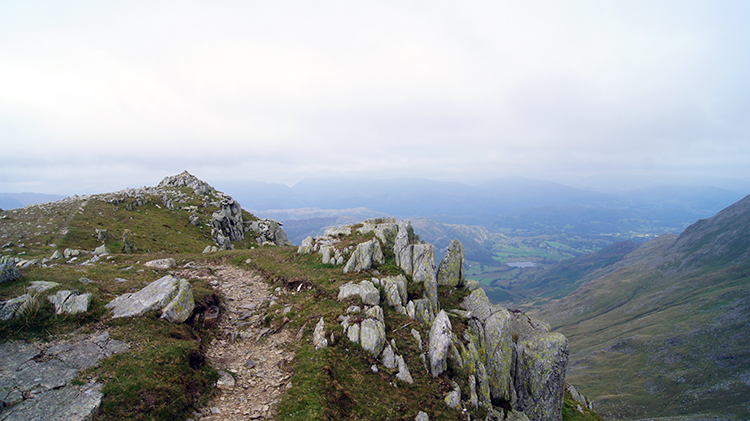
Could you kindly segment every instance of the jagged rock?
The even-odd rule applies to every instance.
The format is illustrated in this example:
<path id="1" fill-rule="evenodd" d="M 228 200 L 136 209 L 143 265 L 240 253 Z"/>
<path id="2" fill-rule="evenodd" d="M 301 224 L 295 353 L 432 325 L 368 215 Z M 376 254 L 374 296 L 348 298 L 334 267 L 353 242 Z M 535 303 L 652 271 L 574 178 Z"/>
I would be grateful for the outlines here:
<path id="1" fill-rule="evenodd" d="M 444 257 L 440 264 L 437 274 L 437 281 L 439 285 L 445 285 L 455 287 L 463 287 L 465 282 L 464 273 L 464 249 L 462 244 L 457 240 L 452 240 Z"/>
<path id="2" fill-rule="evenodd" d="M 505 418 L 505 421 L 530 421 L 529 417 L 523 412 L 522 412 L 511 410 L 511 412 L 510 410 Z"/>
<path id="3" fill-rule="evenodd" d="M 557 421 L 563 419 L 561 415 L 565 385 L 564 379 L 568 362 L 568 340 L 560 333 L 539 332 L 520 338 L 514 345 L 515 357 L 514 385 L 517 398 L 516 408 L 528 416 L 531 421 L 552 420 Z"/>
<path id="4" fill-rule="evenodd" d="M 376 264 L 383 264 L 385 260 L 379 241 L 376 239 L 359 244 L 347 263 L 343 270 L 344 273 L 355 272 L 359 272 L 370 269 Z"/>
<path id="5" fill-rule="evenodd" d="M 11 282 L 22 278 L 22 274 L 20 270 L 16 267 L 15 262 L 9 262 L 5 261 L 0 263 L 0 284 L 7 282 Z"/>
<path id="6" fill-rule="evenodd" d="M 239 241 L 244 239 L 244 226 L 240 204 L 229 196 L 222 194 L 222 198 L 219 209 L 213 212 L 210 223 L 214 231 L 216 242 L 224 249 L 230 249 L 230 241 Z"/>
<path id="7" fill-rule="evenodd" d="M 435 318 L 430 331 L 429 344 L 429 349 L 430 371 L 433 377 L 437 377 L 444 372 L 447 367 L 447 361 L 449 348 L 451 344 L 452 334 L 452 327 L 446 312 L 441 310 Z"/>
<path id="8" fill-rule="evenodd" d="M 387 345 L 383 350 L 381 356 L 381 361 L 383 365 L 387 368 L 392 369 L 396 368 L 398 365 L 396 358 L 397 357 L 390 345 Z"/>
<path id="9" fill-rule="evenodd" d="M 40 293 L 60 286 L 60 284 L 55 282 L 43 281 L 32 281 L 27 288 L 27 290 Z"/>
<path id="10" fill-rule="evenodd" d="M 22 314 L 25 309 L 32 303 L 33 299 L 30 294 L 23 294 L 23 295 L 13 298 L 4 302 L 0 302 L 0 320 L 6 321 L 18 316 Z"/>
<path id="11" fill-rule="evenodd" d="M 52 260 L 58 260 L 63 258 L 63 255 L 57 250 L 55 250 L 49 259 Z"/>
<path id="12" fill-rule="evenodd" d="M 413 384 L 414 382 L 407 365 L 405 361 L 402 356 L 396 356 L 399 372 L 395 375 L 398 379 L 405 382 L 409 384 Z"/>
<path id="13" fill-rule="evenodd" d="M 479 400 L 476 388 L 476 378 L 474 375 L 470 375 L 468 380 L 469 384 L 469 399 L 468 403 L 474 408 L 479 408 Z"/>
<path id="14" fill-rule="evenodd" d="M 450 408 L 455 409 L 460 409 L 461 405 L 461 392 L 459 386 L 454 384 L 454 390 L 448 393 L 445 398 L 445 402 Z"/>
<path id="15" fill-rule="evenodd" d="M 408 297 L 407 292 L 407 279 L 402 275 L 401 275 L 384 278 L 381 282 L 385 291 L 387 304 L 395 308 L 405 305 Z"/>
<path id="16" fill-rule="evenodd" d="M 188 171 L 184 171 L 178 175 L 165 177 L 156 187 L 187 187 L 192 188 L 194 193 L 200 195 L 206 195 L 215 190 L 205 182 L 192 175 Z"/>
<path id="17" fill-rule="evenodd" d="M 418 242 L 418 237 L 415 235 L 412 227 L 410 221 L 401 221 L 398 225 L 398 232 L 395 239 L 393 248 L 395 256 L 396 265 L 402 268 L 407 275 L 411 275 L 413 273 L 412 260 L 412 246 Z"/>
<path id="18" fill-rule="evenodd" d="M 94 254 L 99 255 L 105 255 L 110 253 L 110 252 L 106 245 L 102 245 L 94 249 Z"/>
<path id="19" fill-rule="evenodd" d="M 178 292 L 180 281 L 181 280 L 171 275 L 166 275 L 152 283 L 135 293 L 128 293 L 117 297 L 104 307 L 112 310 L 113 318 L 140 316 L 151 310 L 162 309 L 174 299 Z"/>
<path id="20" fill-rule="evenodd" d="M 477 288 L 472 291 L 461 303 L 461 307 L 468 311 L 470 311 L 473 317 L 475 317 L 480 321 L 484 323 L 492 314 L 495 310 L 494 306 L 491 305 L 483 289 Z"/>
<path id="21" fill-rule="evenodd" d="M 281 228 L 282 224 L 280 222 L 270 219 L 260 219 L 255 221 L 246 221 L 244 231 L 255 233 L 256 240 L 260 245 L 270 244 L 274 244 L 278 246 L 289 246 L 293 244 L 288 239 L 285 231 Z"/>
<path id="22" fill-rule="evenodd" d="M 381 321 L 369 318 L 363 320 L 360 326 L 360 343 L 364 350 L 368 352 L 373 358 L 377 358 L 380 354 L 385 344 L 386 339 L 385 336 L 385 324 Z"/>
<path id="23" fill-rule="evenodd" d="M 414 305 L 414 318 L 418 321 L 428 326 L 432 325 L 435 318 L 435 313 L 436 309 L 430 300 L 425 298 L 414 300 L 409 303 Z M 408 312 L 408 306 L 407 309 Z"/>
<path id="24" fill-rule="evenodd" d="M 298 248 L 297 253 L 298 254 L 309 254 L 313 252 L 313 247 L 314 241 L 313 237 L 309 236 L 303 240 Z"/>
<path id="25" fill-rule="evenodd" d="M 380 240 L 384 247 L 389 249 L 393 248 L 399 228 L 395 218 L 373 218 L 365 220 L 362 227 L 358 229 L 359 233 L 366 234 L 374 231 L 376 237 Z"/>
<path id="26" fill-rule="evenodd" d="M 176 266 L 175 258 L 166 258 L 164 259 L 159 259 L 146 262 L 144 266 L 156 269 L 166 270 Z"/>
<path id="27" fill-rule="evenodd" d="M 419 411 L 419 412 L 415 418 L 415 421 L 429 421 L 429 415 L 422 411 Z"/>
<path id="28" fill-rule="evenodd" d="M 96 237 L 98 241 L 105 241 L 108 237 L 108 230 L 106 229 L 95 229 L 95 237 Z"/>
<path id="29" fill-rule="evenodd" d="M 414 329 L 411 329 L 411 333 L 417 343 L 418 349 L 421 351 L 423 349 L 421 337 L 420 332 Z"/>
<path id="30" fill-rule="evenodd" d="M 75 314 L 85 312 L 87 311 L 93 297 L 91 293 L 81 294 L 75 290 L 62 290 L 53 295 L 48 296 L 48 300 L 54 305 L 56 314 Z"/>
<path id="31" fill-rule="evenodd" d="M 171 323 L 178 324 L 185 322 L 191 315 L 195 307 L 195 304 L 190 284 L 186 279 L 180 279 L 177 293 L 173 299 L 163 308 L 161 317 Z"/>
<path id="32" fill-rule="evenodd" d="M 382 322 L 384 321 L 384 314 L 382 309 L 379 305 L 375 305 L 365 310 L 365 315 L 368 317 L 378 320 Z"/>
<path id="33" fill-rule="evenodd" d="M 203 222 L 203 220 L 198 216 L 194 214 L 193 214 L 189 216 L 189 221 L 192 225 L 196 226 L 200 226 Z"/>
<path id="34" fill-rule="evenodd" d="M 364 280 L 358 284 L 351 282 L 345 284 L 339 287 L 338 300 L 343 300 L 351 296 L 360 296 L 364 304 L 371 305 L 379 305 L 380 301 L 380 293 L 370 281 Z"/>
<path id="35" fill-rule="evenodd" d="M 316 325 L 313 334 L 313 345 L 315 348 L 317 350 L 328 347 L 328 342 L 325 336 L 325 322 L 322 316 L 319 321 Z"/>
<path id="36" fill-rule="evenodd" d="M 493 399 L 502 399 L 507 401 L 511 401 L 511 396 L 512 380 L 511 376 L 512 360 L 512 341 L 510 325 L 510 315 L 506 309 L 499 309 L 484 322 L 484 329 L 486 352 L 486 365 L 490 388 L 491 395 Z"/>

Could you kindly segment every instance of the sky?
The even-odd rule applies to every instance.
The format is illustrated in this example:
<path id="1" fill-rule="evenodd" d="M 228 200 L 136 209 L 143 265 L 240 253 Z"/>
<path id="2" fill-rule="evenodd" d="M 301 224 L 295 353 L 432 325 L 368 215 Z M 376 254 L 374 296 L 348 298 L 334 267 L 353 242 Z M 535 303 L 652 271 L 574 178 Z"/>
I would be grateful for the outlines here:
<path id="1" fill-rule="evenodd" d="M 750 189 L 750 2 L 744 1 L 376 1 L 132 1 L 0 1 L 0 192 L 87 194 L 155 184 L 165 176 L 187 170 L 212 184 L 249 180 L 290 184 L 309 178 L 385 178 L 414 177 L 467 183 L 508 176 L 521 176 L 581 185 L 625 187 L 649 184 L 726 184 L 744 180 Z"/>

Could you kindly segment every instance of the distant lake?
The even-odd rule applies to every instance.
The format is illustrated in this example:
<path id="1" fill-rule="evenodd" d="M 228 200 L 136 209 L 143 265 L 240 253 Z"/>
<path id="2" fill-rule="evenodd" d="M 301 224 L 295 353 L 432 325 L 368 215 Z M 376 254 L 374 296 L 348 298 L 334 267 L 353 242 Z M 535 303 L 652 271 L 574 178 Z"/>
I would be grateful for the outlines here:
<path id="1" fill-rule="evenodd" d="M 523 268 L 536 267 L 536 266 L 533 262 L 529 262 L 528 261 L 524 262 L 514 262 L 506 263 L 508 266 L 518 268 Z"/>

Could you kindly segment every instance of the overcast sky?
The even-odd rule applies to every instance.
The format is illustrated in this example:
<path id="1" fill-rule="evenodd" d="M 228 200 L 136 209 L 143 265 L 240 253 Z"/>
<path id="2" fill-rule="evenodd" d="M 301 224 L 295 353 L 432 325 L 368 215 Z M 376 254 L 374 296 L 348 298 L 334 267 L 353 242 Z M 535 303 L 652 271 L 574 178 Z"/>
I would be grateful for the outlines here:
<path id="1" fill-rule="evenodd" d="M 186 169 L 212 184 L 246 179 L 293 184 L 304 178 L 413 177 L 468 182 L 511 175 L 559 181 L 606 180 L 615 175 L 670 184 L 750 177 L 750 1 L 737 1 L 437 1 L 135 1 L 2 1 L 0 12 L 0 191 L 82 194 L 148 185 Z"/>

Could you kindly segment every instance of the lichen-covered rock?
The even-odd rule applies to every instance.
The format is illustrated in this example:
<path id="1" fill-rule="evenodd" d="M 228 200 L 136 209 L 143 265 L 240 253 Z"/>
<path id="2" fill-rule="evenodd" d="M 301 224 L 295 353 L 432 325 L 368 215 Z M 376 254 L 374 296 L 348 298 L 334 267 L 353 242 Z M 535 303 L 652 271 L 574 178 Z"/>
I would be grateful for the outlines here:
<path id="1" fill-rule="evenodd" d="M 110 251 L 107 247 L 107 246 L 103 244 L 103 245 L 100 246 L 96 248 L 95 247 L 94 254 L 99 255 L 105 255 L 110 253 Z"/>
<path id="2" fill-rule="evenodd" d="M 409 302 L 414 305 L 414 318 L 418 321 L 428 326 L 432 325 L 435 318 L 436 309 L 432 302 L 427 298 L 424 298 L 415 300 Z"/>
<path id="3" fill-rule="evenodd" d="M 55 250 L 49 259 L 52 260 L 58 260 L 63 258 L 63 255 L 57 250 Z"/>
<path id="4" fill-rule="evenodd" d="M 395 239 L 393 248 L 395 256 L 396 265 L 404 270 L 407 275 L 411 275 L 413 272 L 412 262 L 413 248 L 412 246 L 418 242 L 418 237 L 415 235 L 412 227 L 410 221 L 401 221 L 398 225 L 398 232 Z"/>
<path id="5" fill-rule="evenodd" d="M 174 298 L 163 308 L 161 317 L 171 323 L 178 324 L 185 322 L 192 314 L 195 307 L 195 304 L 190 284 L 186 279 L 180 279 L 179 282 L 178 291 Z"/>
<path id="6" fill-rule="evenodd" d="M 465 282 L 464 273 L 464 249 L 462 244 L 457 240 L 452 240 L 444 257 L 440 264 L 437 274 L 437 281 L 439 285 L 443 285 L 455 287 L 463 287 Z"/>
<path id="7" fill-rule="evenodd" d="M 560 333 L 539 332 L 520 338 L 514 347 L 516 356 L 515 360 L 514 383 L 517 400 L 516 408 L 528 416 L 531 421 L 552 420 L 557 421 L 563 419 L 561 415 L 565 385 L 564 380 L 568 362 L 568 340 Z"/>
<path id="8" fill-rule="evenodd" d="M 180 280 L 172 275 L 166 275 L 150 284 L 137 292 L 133 293 L 128 293 L 117 297 L 104 307 L 112 310 L 113 318 L 140 316 L 151 310 L 163 309 L 177 294 L 179 286 Z"/>
<path id="9" fill-rule="evenodd" d="M 377 358 L 383 350 L 385 344 L 386 338 L 385 324 L 381 321 L 369 318 L 366 318 L 360 325 L 360 343 L 364 350 L 368 352 L 373 358 Z"/>
<path id="10" fill-rule="evenodd" d="M 13 262 L 5 261 L 0 263 L 0 284 L 7 282 L 12 282 L 21 279 L 21 270 L 19 270 Z"/>
<path id="11" fill-rule="evenodd" d="M 393 351 L 391 345 L 387 345 L 383 350 L 380 358 L 382 363 L 386 368 L 393 369 L 397 367 L 398 365 L 396 358 L 396 354 Z"/>
<path id="12" fill-rule="evenodd" d="M 387 304 L 395 308 L 406 305 L 406 301 L 408 297 L 407 292 L 407 279 L 402 275 L 386 277 L 380 282 L 384 287 Z"/>
<path id="13" fill-rule="evenodd" d="M 457 387 L 446 395 L 445 400 L 446 405 L 453 409 L 460 409 L 461 403 L 461 393 L 460 388 Z"/>
<path id="14" fill-rule="evenodd" d="M 62 290 L 53 295 L 48 296 L 48 300 L 54 305 L 56 314 L 73 314 L 82 313 L 87 311 L 93 297 L 91 293 L 80 294 L 77 290 Z"/>
<path id="15" fill-rule="evenodd" d="M 402 356 L 396 356 L 399 372 L 395 375 L 398 379 L 405 382 L 409 384 L 413 384 L 414 382 L 407 365 L 405 361 Z"/>
<path id="16" fill-rule="evenodd" d="M 348 328 L 346 332 L 348 338 L 351 342 L 358 343 L 360 342 L 360 325 L 358 324 L 353 324 L 348 327 Z"/>
<path id="17" fill-rule="evenodd" d="M 512 380 L 511 376 L 513 349 L 512 335 L 510 327 L 510 315 L 507 310 L 498 308 L 484 323 L 484 329 L 486 349 L 486 365 L 490 386 L 491 395 L 493 399 L 501 399 L 511 402 L 511 397 Z"/>
<path id="18" fill-rule="evenodd" d="M 451 323 L 445 311 L 441 310 L 435 318 L 430 331 L 429 342 L 429 350 L 430 372 L 433 377 L 437 377 L 444 372 L 447 367 L 448 352 L 452 341 L 452 328 Z"/>
<path id="19" fill-rule="evenodd" d="M 415 418 L 415 421 L 429 421 L 429 415 L 422 411 L 419 411 L 419 412 Z"/>
<path id="20" fill-rule="evenodd" d="M 374 232 L 376 237 L 382 242 L 383 246 L 389 249 L 393 248 L 397 234 L 398 234 L 399 228 L 395 218 L 373 218 L 364 221 L 363 226 L 358 229 L 359 233 L 366 234 L 370 232 Z"/>
<path id="21" fill-rule="evenodd" d="M 382 309 L 379 305 L 375 305 L 365 310 L 365 314 L 366 316 L 380 321 L 384 321 L 384 314 Z"/>
<path id="22" fill-rule="evenodd" d="M 13 298 L 4 302 L 0 302 L 0 320 L 6 321 L 18 316 L 22 314 L 25 309 L 32 303 L 33 299 L 30 294 L 23 294 L 23 295 Z"/>
<path id="23" fill-rule="evenodd" d="M 309 254 L 313 252 L 313 247 L 314 241 L 313 237 L 309 236 L 303 240 L 298 248 L 297 253 L 298 254 Z"/>
<path id="24" fill-rule="evenodd" d="M 160 269 L 164 270 L 169 269 L 176 266 L 175 258 L 166 258 L 164 259 L 159 259 L 146 262 L 144 266 L 156 269 Z"/>
<path id="25" fill-rule="evenodd" d="M 370 269 L 376 264 L 382 264 L 385 262 L 384 257 L 380 243 L 377 239 L 373 239 L 373 240 L 359 244 L 353 253 L 343 269 L 344 273 L 355 272 L 359 272 Z"/>
<path id="26" fill-rule="evenodd" d="M 370 281 L 364 280 L 358 284 L 351 282 L 345 284 L 339 287 L 338 300 L 343 300 L 352 296 L 360 296 L 364 304 L 371 305 L 379 305 L 380 301 L 380 292 Z"/>
<path id="27" fill-rule="evenodd" d="M 582 394 L 571 384 L 566 382 L 565 384 L 566 390 L 570 393 L 571 397 L 575 400 L 581 405 L 586 408 L 593 410 L 593 405 L 591 401 L 587 397 Z"/>

